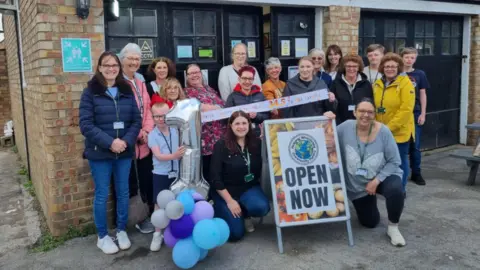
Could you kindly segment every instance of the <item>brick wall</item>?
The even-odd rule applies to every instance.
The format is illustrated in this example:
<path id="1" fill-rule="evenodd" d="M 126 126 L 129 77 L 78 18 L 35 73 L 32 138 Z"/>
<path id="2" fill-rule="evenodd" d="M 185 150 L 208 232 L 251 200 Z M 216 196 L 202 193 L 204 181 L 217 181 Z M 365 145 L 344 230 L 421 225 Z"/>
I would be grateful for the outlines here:
<path id="1" fill-rule="evenodd" d="M 360 8 L 340 6 L 330 6 L 324 9 L 323 34 L 324 32 L 323 43 L 323 47 L 325 51 L 329 45 L 335 44 L 340 46 L 344 55 L 354 53 L 358 53 L 358 40 L 360 16 Z"/>
<path id="2" fill-rule="evenodd" d="M 0 136 L 4 135 L 3 131 L 3 127 L 5 123 L 11 119 L 11 114 L 10 97 L 8 81 L 7 63 L 5 45 L 3 41 L 0 44 Z"/>
<path id="3" fill-rule="evenodd" d="M 49 227 L 53 234 L 57 235 L 65 231 L 68 225 L 80 225 L 92 221 L 93 184 L 91 180 L 89 166 L 82 158 L 83 147 L 83 138 L 78 127 L 79 100 L 82 92 L 92 74 L 62 72 L 61 47 L 60 39 L 64 37 L 77 38 L 90 38 L 92 42 L 92 55 L 94 64 L 104 49 L 104 33 L 103 0 L 91 0 L 90 16 L 85 20 L 81 20 L 75 14 L 75 0 L 20 0 L 20 7 L 22 22 L 23 47 L 26 84 L 25 99 L 30 159 L 32 178 Z M 18 69 L 9 63 L 9 73 L 14 75 L 10 82 L 12 105 L 18 107 L 12 111 L 17 127 L 21 122 L 21 109 L 19 96 Z M 16 57 L 13 41 L 14 34 L 12 21 L 5 25 L 5 32 L 9 39 L 8 59 Z"/>
<path id="4" fill-rule="evenodd" d="M 472 17 L 471 32 L 472 33 L 471 40 L 470 67 L 469 92 L 469 98 L 468 123 L 479 122 L 480 120 L 480 18 L 477 14 L 477 16 Z M 472 145 L 476 145 L 476 138 L 480 136 L 480 132 L 476 132 L 468 131 L 467 144 Z"/>

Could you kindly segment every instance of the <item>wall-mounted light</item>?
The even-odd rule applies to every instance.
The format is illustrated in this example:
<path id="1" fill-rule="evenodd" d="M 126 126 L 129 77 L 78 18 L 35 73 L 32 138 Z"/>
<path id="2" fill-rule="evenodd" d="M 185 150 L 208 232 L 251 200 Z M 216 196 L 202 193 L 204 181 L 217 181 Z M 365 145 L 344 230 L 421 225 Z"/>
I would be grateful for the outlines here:
<path id="1" fill-rule="evenodd" d="M 303 22 L 300 22 L 300 26 L 299 24 L 300 28 L 304 29 L 308 28 L 308 24 Z"/>
<path id="2" fill-rule="evenodd" d="M 116 0 L 110 0 L 106 6 L 105 4 L 105 8 L 108 22 L 109 21 L 117 21 L 120 17 L 120 6 L 118 1 Z"/>
<path id="3" fill-rule="evenodd" d="M 76 15 L 82 19 L 87 19 L 89 15 L 90 1 L 91 0 L 77 0 L 76 3 Z"/>

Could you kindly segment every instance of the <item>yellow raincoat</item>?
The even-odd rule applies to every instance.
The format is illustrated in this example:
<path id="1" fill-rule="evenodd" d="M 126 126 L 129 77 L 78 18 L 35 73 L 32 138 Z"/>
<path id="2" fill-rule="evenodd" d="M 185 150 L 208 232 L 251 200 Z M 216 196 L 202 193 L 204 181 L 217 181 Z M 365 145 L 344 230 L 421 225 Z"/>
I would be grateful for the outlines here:
<path id="1" fill-rule="evenodd" d="M 403 143 L 408 142 L 411 138 L 415 139 L 415 127 L 413 110 L 415 102 L 415 89 L 408 76 L 402 73 L 389 85 L 386 88 L 382 79 L 378 79 L 375 83 L 373 88 L 374 92 L 374 101 L 377 108 L 376 120 L 386 125 L 391 131 L 397 143 Z M 380 112 L 382 106 L 385 110 L 384 114 Z"/>

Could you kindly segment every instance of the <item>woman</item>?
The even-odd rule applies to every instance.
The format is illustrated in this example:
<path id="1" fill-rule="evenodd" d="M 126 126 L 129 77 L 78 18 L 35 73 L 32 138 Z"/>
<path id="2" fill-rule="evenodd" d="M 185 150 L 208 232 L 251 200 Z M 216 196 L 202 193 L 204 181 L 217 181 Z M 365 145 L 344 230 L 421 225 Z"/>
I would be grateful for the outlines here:
<path id="1" fill-rule="evenodd" d="M 238 83 L 239 71 L 242 67 L 248 65 L 247 61 L 247 46 L 242 43 L 237 43 L 232 49 L 231 55 L 233 64 L 224 67 L 220 70 L 218 80 L 218 85 L 220 94 L 223 100 L 226 101 L 229 95 L 233 92 L 235 87 Z M 256 85 L 261 86 L 261 81 L 257 70 L 253 67 L 255 70 L 255 75 L 253 83 Z"/>
<path id="2" fill-rule="evenodd" d="M 165 103 L 170 107 L 168 108 L 172 108 L 176 101 L 185 99 L 186 97 L 181 85 L 179 81 L 174 77 L 170 77 L 165 80 L 165 81 L 163 85 L 163 90 L 160 94 L 162 95 L 160 95 L 156 93 L 152 96 L 152 105 L 156 103 Z"/>
<path id="3" fill-rule="evenodd" d="M 372 44 L 367 47 L 367 56 L 369 64 L 369 66 L 365 67 L 364 72 L 371 84 L 373 85 L 376 81 L 377 80 L 382 78 L 383 74 L 380 73 L 378 69 L 381 61 L 384 55 L 385 47 L 379 44 Z"/>
<path id="4" fill-rule="evenodd" d="M 238 73 L 239 75 L 237 79 L 238 82 L 234 89 L 234 92 L 230 94 L 226 102 L 225 107 L 232 107 L 250 104 L 253 103 L 265 101 L 265 98 L 261 90 L 260 86 L 254 84 L 254 78 L 256 74 L 255 68 L 249 66 L 245 66 L 240 69 Z M 261 129 L 259 125 L 269 118 L 269 112 L 263 112 L 259 113 L 253 112 L 249 112 L 249 116 L 253 124 L 253 130 L 256 137 L 261 137 Z"/>
<path id="5" fill-rule="evenodd" d="M 147 73 L 151 76 L 155 78 L 154 80 L 146 84 L 147 88 L 150 98 L 152 98 L 153 94 L 157 94 L 161 96 L 162 87 L 166 79 L 166 78 L 170 77 L 174 78 L 176 74 L 176 69 L 175 65 L 171 59 L 165 57 L 161 57 L 153 60 L 147 69 Z"/>
<path id="6" fill-rule="evenodd" d="M 325 82 L 314 75 L 314 64 L 312 59 L 307 56 L 300 59 L 298 64 L 299 72 L 296 76 L 287 81 L 286 87 L 284 91 L 284 97 L 300 94 L 302 94 L 318 90 L 327 89 L 327 86 Z M 335 116 L 332 112 L 327 110 L 330 106 L 326 101 L 319 101 L 286 108 L 281 110 L 283 118 L 288 118 L 303 117 L 323 115 L 333 119 Z"/>
<path id="7" fill-rule="evenodd" d="M 274 57 L 270 57 L 265 63 L 266 73 L 268 78 L 262 86 L 264 95 L 267 100 L 271 100 L 280 98 L 283 96 L 283 92 L 286 85 L 286 83 L 279 78 L 281 73 L 282 69 L 281 63 L 279 59 Z M 276 119 L 281 118 L 278 110 L 273 110 L 271 113 L 271 118 Z"/>
<path id="8" fill-rule="evenodd" d="M 79 110 L 79 121 L 80 129 L 85 138 L 85 146 L 83 157 L 89 161 L 95 187 L 93 207 L 94 220 L 98 235 L 97 246 L 106 254 L 114 254 L 120 250 L 108 234 L 107 225 L 107 205 L 110 189 L 110 183 L 112 172 L 115 185 L 115 195 L 117 202 L 116 235 L 120 249 L 124 250 L 130 248 L 131 244 L 125 231 L 128 219 L 129 201 L 129 181 L 128 177 L 137 137 L 140 131 L 142 122 L 134 94 L 123 77 L 121 64 L 119 59 L 114 52 L 103 52 L 99 59 L 96 72 L 93 78 L 89 81 L 88 86 L 82 93 Z"/>
<path id="9" fill-rule="evenodd" d="M 250 217 L 262 217 L 267 215 L 270 210 L 269 202 L 262 190 L 259 183 L 262 166 L 259 139 L 254 135 L 249 114 L 242 111 L 237 111 L 232 114 L 228 121 L 228 125 L 225 138 L 218 141 L 215 145 L 211 163 L 211 177 L 213 184 L 213 188 L 217 191 L 213 195 L 215 214 L 226 221 L 230 229 L 230 240 L 234 241 L 242 239 L 246 231 L 249 232 L 254 232 L 254 227 Z"/>
<path id="10" fill-rule="evenodd" d="M 373 99 L 373 89 L 368 79 L 363 72 L 363 61 L 361 57 L 357 55 L 347 55 L 342 60 L 342 69 L 332 84 L 330 90 L 335 96 L 337 101 L 335 113 L 336 115 L 337 125 L 349 119 L 355 119 L 353 112 L 354 112 L 355 104 L 366 97 Z"/>
<path id="11" fill-rule="evenodd" d="M 405 246 L 405 240 L 398 229 L 398 225 L 404 204 L 403 190 L 401 180 L 403 172 L 399 167 L 401 162 L 398 150 L 391 132 L 387 127 L 380 123 L 375 121 L 375 106 L 370 98 L 364 98 L 356 105 L 354 113 L 357 120 L 348 120 L 337 127 L 339 143 L 342 154 L 344 173 L 346 182 L 348 197 L 353 203 L 360 223 L 367 228 L 373 228 L 377 226 L 380 220 L 376 196 L 377 192 L 385 197 L 389 222 L 387 233 L 393 245 L 398 246 Z"/>
<path id="12" fill-rule="evenodd" d="M 201 110 L 202 112 L 220 109 L 224 107 L 225 105 L 224 101 L 222 100 L 214 89 L 204 83 L 200 67 L 196 64 L 192 64 L 187 67 L 186 71 L 187 79 L 187 86 L 184 90 L 188 98 L 196 98 L 202 103 Z M 210 163 L 214 145 L 224 135 L 226 127 L 223 121 L 213 121 L 202 124 L 201 138 L 202 152 L 203 177 L 210 183 Z"/>
<path id="13" fill-rule="evenodd" d="M 129 43 L 121 50 L 119 56 L 122 63 L 122 67 L 125 78 L 135 96 L 142 118 L 142 126 L 135 145 L 136 154 L 132 162 L 130 173 L 130 197 L 136 196 L 139 190 L 143 202 L 147 204 L 149 209 L 150 216 L 154 210 L 154 199 L 151 191 L 153 187 L 152 178 L 152 156 L 148 144 L 148 134 L 153 130 L 154 124 L 150 108 L 150 98 L 144 80 L 140 78 L 136 75 L 141 63 L 141 49 L 136 43 Z M 142 233 L 150 233 L 154 232 L 154 227 L 151 223 L 149 217 L 135 226 Z"/>
<path id="14" fill-rule="evenodd" d="M 324 64 L 325 54 L 323 50 L 317 48 L 313 48 L 315 49 L 310 50 L 308 56 L 313 59 L 314 65 L 314 71 L 317 77 L 324 81 L 330 89 L 332 81 L 332 77 L 324 70 Z"/>
<path id="15" fill-rule="evenodd" d="M 325 67 L 326 72 L 331 76 L 332 80 L 335 80 L 340 63 L 343 56 L 341 49 L 338 45 L 330 45 L 327 49 L 326 53 L 327 57 Z"/>
<path id="16" fill-rule="evenodd" d="M 401 168 L 403 171 L 402 181 L 405 194 L 406 190 L 407 179 L 409 172 L 409 163 L 408 159 L 409 147 L 410 142 L 415 139 L 415 128 L 413 111 L 415 100 L 415 89 L 408 76 L 404 73 L 400 73 L 403 69 L 403 60 L 399 55 L 392 53 L 387 53 L 383 58 L 380 64 L 379 70 L 384 76 L 374 84 L 374 98 L 377 109 L 376 119 L 387 126 L 393 134 L 400 153 L 401 163 Z"/>

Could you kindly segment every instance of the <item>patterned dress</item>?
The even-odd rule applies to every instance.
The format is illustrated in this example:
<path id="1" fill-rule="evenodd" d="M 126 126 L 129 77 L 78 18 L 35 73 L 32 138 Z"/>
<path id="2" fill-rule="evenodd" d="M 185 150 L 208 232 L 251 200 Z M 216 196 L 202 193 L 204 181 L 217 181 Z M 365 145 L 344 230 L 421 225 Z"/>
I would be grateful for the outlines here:
<path id="1" fill-rule="evenodd" d="M 215 143 L 221 138 L 225 132 L 226 128 L 225 122 L 220 120 L 218 121 L 214 121 L 202 124 L 201 145 L 202 143 L 202 155 L 207 156 L 212 154 Z M 221 106 L 219 107 L 223 108 L 225 104 L 218 94 L 214 89 L 209 86 L 202 87 L 188 87 L 184 89 L 185 93 L 188 98 L 196 98 L 203 104 Z"/>

